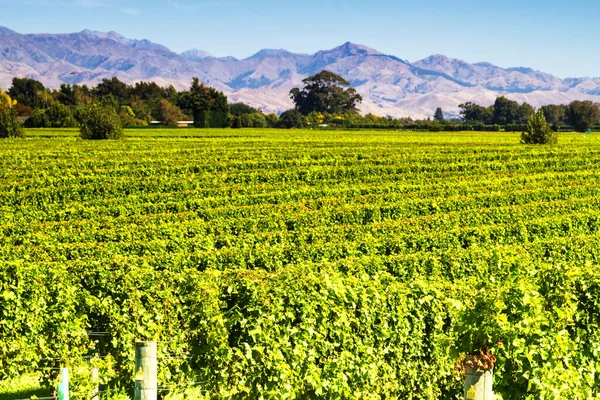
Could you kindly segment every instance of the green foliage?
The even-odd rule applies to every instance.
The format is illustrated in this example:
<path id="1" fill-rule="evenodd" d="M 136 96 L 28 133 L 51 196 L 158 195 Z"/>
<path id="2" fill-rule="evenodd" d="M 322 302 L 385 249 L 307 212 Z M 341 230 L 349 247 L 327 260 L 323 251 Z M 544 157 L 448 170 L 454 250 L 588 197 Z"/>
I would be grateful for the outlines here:
<path id="1" fill-rule="evenodd" d="M 494 106 L 486 108 L 470 102 L 458 105 L 461 109 L 461 118 L 464 123 L 470 124 L 477 123 L 489 125 L 493 123 L 494 117 Z"/>
<path id="2" fill-rule="evenodd" d="M 444 120 L 444 115 L 442 109 L 438 107 L 435 112 L 434 116 L 434 120 L 439 122 L 443 122 L 445 119 Z"/>
<path id="3" fill-rule="evenodd" d="M 160 100 L 159 118 L 165 126 L 178 126 L 178 121 L 182 120 L 183 114 L 180 108 L 165 99 Z"/>
<path id="4" fill-rule="evenodd" d="M 526 130 L 522 132 L 521 142 L 527 144 L 557 144 L 557 134 L 552 130 L 550 125 L 546 121 L 543 110 L 538 110 L 530 119 Z"/>
<path id="5" fill-rule="evenodd" d="M 235 116 L 239 116 L 243 114 L 249 114 L 260 113 L 260 110 L 259 110 L 244 103 L 237 102 L 239 103 L 230 104 L 230 113 Z"/>
<path id="6" fill-rule="evenodd" d="M 121 126 L 127 126 L 131 127 L 138 126 L 144 126 L 148 125 L 147 121 L 136 118 L 136 115 L 131 107 L 127 106 L 121 106 L 118 114 L 120 119 Z"/>
<path id="7" fill-rule="evenodd" d="M 86 139 L 100 140 L 101 139 L 119 139 L 123 137 L 123 131 L 120 119 L 114 109 L 104 107 L 98 104 L 92 104 L 92 105 L 81 108 L 78 113 L 78 117 L 80 124 L 80 132 L 81 138 Z"/>
<path id="8" fill-rule="evenodd" d="M 279 126 L 287 129 L 298 128 L 302 128 L 306 126 L 304 119 L 300 112 L 295 109 L 291 109 L 286 111 L 280 115 L 279 120 Z"/>
<path id="9" fill-rule="evenodd" d="M 562 146 L 520 146 L 511 134 L 326 131 L 217 130 L 129 129 L 127 142 L 74 140 L 75 130 L 31 131 L 29 141 L 1 141 L 0 198 L 0 239 L 0 376 L 40 373 L 51 383 L 62 365 L 72 368 L 73 398 L 84 398 L 90 387 L 89 367 L 99 366 L 102 388 L 119 394 L 132 386 L 135 340 L 159 341 L 159 385 L 175 388 L 170 399 L 201 392 L 206 398 L 279 398 L 360 399 L 369 398 L 456 399 L 462 397 L 462 379 L 454 370 L 456 358 L 488 345 L 498 360 L 494 378 L 496 394 L 511 400 L 547 398 L 589 399 L 600 395 L 599 363 L 600 275 L 600 193 L 597 170 L 588 167 L 600 161 L 600 136 L 567 135 Z M 340 117 L 323 115 L 325 123 Z M 372 115 L 366 121 L 385 122 Z M 95 337 L 87 332 L 107 332 Z"/>
<path id="10" fill-rule="evenodd" d="M 572 101 L 567 108 L 565 114 L 571 126 L 578 132 L 585 132 L 589 129 L 593 128 L 600 120 L 600 106 L 590 101 Z"/>
<path id="11" fill-rule="evenodd" d="M 232 125 L 231 127 L 235 129 L 238 129 L 243 127 L 241 115 L 234 115 L 232 119 Z"/>
<path id="12" fill-rule="evenodd" d="M 295 88 L 290 91 L 290 95 L 296 106 L 296 110 L 305 116 L 313 112 L 337 114 L 342 114 L 351 112 L 355 113 L 358 112 L 356 105 L 362 101 L 362 97 L 353 88 L 345 89 L 341 86 L 348 86 L 351 84 L 340 76 L 325 70 L 317 74 L 304 79 L 303 82 L 305 86 L 302 90 Z"/>
<path id="13" fill-rule="evenodd" d="M 14 100 L 0 88 L 0 138 L 11 138 L 24 137 L 24 132 L 18 117 L 16 106 L 16 101 Z"/>
<path id="14" fill-rule="evenodd" d="M 198 78 L 194 78 L 190 91 L 178 94 L 177 102 L 178 106 L 185 112 L 191 112 L 194 119 L 194 125 L 198 128 L 221 128 L 230 127 L 231 121 L 227 97 L 222 93 L 213 88 L 204 85 L 199 82 Z"/>
<path id="15" fill-rule="evenodd" d="M 278 127 L 279 123 L 279 116 L 273 113 L 266 115 L 265 118 L 267 125 L 268 128 L 274 128 Z"/>
<path id="16" fill-rule="evenodd" d="M 14 77 L 12 82 L 12 86 L 8 91 L 9 95 L 20 104 L 35 108 L 43 108 L 47 106 L 45 97 L 43 95 L 47 90 L 41 82 L 28 78 L 18 78 Z"/>

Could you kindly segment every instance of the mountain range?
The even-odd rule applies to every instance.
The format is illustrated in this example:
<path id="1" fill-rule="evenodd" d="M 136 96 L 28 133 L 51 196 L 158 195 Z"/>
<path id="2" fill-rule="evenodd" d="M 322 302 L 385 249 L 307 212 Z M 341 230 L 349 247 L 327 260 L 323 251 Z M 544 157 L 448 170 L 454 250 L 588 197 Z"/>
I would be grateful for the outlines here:
<path id="1" fill-rule="evenodd" d="M 574 100 L 587 100 L 600 101 L 600 78 L 560 78 L 528 68 L 502 68 L 485 62 L 472 64 L 441 55 L 434 55 L 413 63 L 359 44 L 347 43 L 333 49 L 310 54 L 299 54 L 280 49 L 265 49 L 241 61 L 233 57 L 215 57 L 205 51 L 194 49 L 178 54 L 159 44 L 146 40 L 128 39 L 115 32 L 100 32 L 87 30 L 69 34 L 21 34 L 0 26 L 0 87 L 9 88 L 13 77 L 27 77 L 38 80 L 52 89 L 63 83 L 94 85 L 104 78 L 117 77 L 124 82 L 154 81 L 161 85 L 172 85 L 179 89 L 188 88 L 193 77 L 226 93 L 231 102 L 241 101 L 267 112 L 280 112 L 293 107 L 288 92 L 294 87 L 301 87 L 304 78 L 325 69 L 345 77 L 364 99 L 360 107 L 361 112 L 385 116 L 422 118 L 431 117 L 437 107 L 442 107 L 447 117 L 458 116 L 459 104 L 470 101 L 486 106 L 492 104 L 497 96 L 503 95 L 520 102 L 526 101 L 535 107 L 551 103 L 564 104 Z"/>

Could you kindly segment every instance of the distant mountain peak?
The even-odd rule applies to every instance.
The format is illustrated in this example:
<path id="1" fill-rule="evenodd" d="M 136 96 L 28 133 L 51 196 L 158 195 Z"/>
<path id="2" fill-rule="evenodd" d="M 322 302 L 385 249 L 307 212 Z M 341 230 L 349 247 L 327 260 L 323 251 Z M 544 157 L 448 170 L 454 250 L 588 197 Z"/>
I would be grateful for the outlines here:
<path id="1" fill-rule="evenodd" d="M 248 59 L 263 58 L 268 58 L 266 57 L 272 58 L 290 56 L 296 56 L 301 54 L 296 54 L 291 52 L 284 49 L 262 49 L 248 58 Z"/>
<path id="2" fill-rule="evenodd" d="M 211 57 L 213 57 L 213 55 L 205 51 L 198 49 L 191 49 L 181 53 L 180 56 L 187 59 L 192 61 L 196 61 Z"/>
<path id="3" fill-rule="evenodd" d="M 366 46 L 349 42 L 347 42 L 329 51 L 329 52 L 334 53 L 339 53 L 346 56 L 365 55 L 382 55 L 382 53 L 376 50 Z"/>

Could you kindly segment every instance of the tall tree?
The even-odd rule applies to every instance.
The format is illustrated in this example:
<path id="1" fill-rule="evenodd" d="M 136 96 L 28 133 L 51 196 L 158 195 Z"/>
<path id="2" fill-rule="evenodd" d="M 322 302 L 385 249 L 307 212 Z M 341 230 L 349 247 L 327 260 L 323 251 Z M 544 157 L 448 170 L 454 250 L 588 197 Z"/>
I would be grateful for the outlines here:
<path id="1" fill-rule="evenodd" d="M 290 95 L 296 106 L 296 110 L 305 116 L 313 112 L 336 114 L 353 113 L 358 112 L 356 105 L 362 101 L 362 97 L 352 88 L 345 89 L 341 86 L 350 86 L 349 82 L 340 76 L 325 70 L 317 74 L 309 77 L 303 80 L 305 86 L 302 90 L 295 88 L 290 91 Z"/>
<path id="2" fill-rule="evenodd" d="M 444 120 L 444 115 L 442 109 L 439 107 L 438 107 L 435 112 L 434 116 L 434 120 L 439 122 L 443 122 Z"/>
<path id="3" fill-rule="evenodd" d="M 547 122 L 556 127 L 566 123 L 565 118 L 567 106 L 563 105 L 556 105 L 552 104 L 550 105 L 545 105 L 540 108 L 542 111 Z"/>
<path id="4" fill-rule="evenodd" d="M 593 127 L 600 122 L 600 106 L 590 101 L 574 101 L 567 106 L 566 115 L 571 126 L 578 132 L 584 132 Z"/>
<path id="5" fill-rule="evenodd" d="M 521 119 L 521 113 L 520 111 L 521 107 L 516 101 L 510 100 L 503 96 L 497 98 L 494 107 L 494 112 L 493 123 L 500 125 L 513 124 L 520 123 Z"/>
<path id="6" fill-rule="evenodd" d="M 177 97 L 177 104 L 184 112 L 192 114 L 194 119 L 194 126 L 202 128 L 206 128 L 210 127 L 219 128 L 230 126 L 229 104 L 225 95 L 213 88 L 200 83 L 198 78 L 194 77 L 191 87 L 189 91 L 180 93 Z"/>

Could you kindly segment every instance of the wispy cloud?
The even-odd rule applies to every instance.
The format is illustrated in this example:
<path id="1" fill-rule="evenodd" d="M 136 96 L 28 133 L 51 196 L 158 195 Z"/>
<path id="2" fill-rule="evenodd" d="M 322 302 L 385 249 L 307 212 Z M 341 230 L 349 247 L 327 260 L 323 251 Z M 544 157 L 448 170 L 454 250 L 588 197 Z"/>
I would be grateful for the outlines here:
<path id="1" fill-rule="evenodd" d="M 134 8 L 121 8 L 121 12 L 131 16 L 137 16 L 141 13 L 140 9 Z"/>

